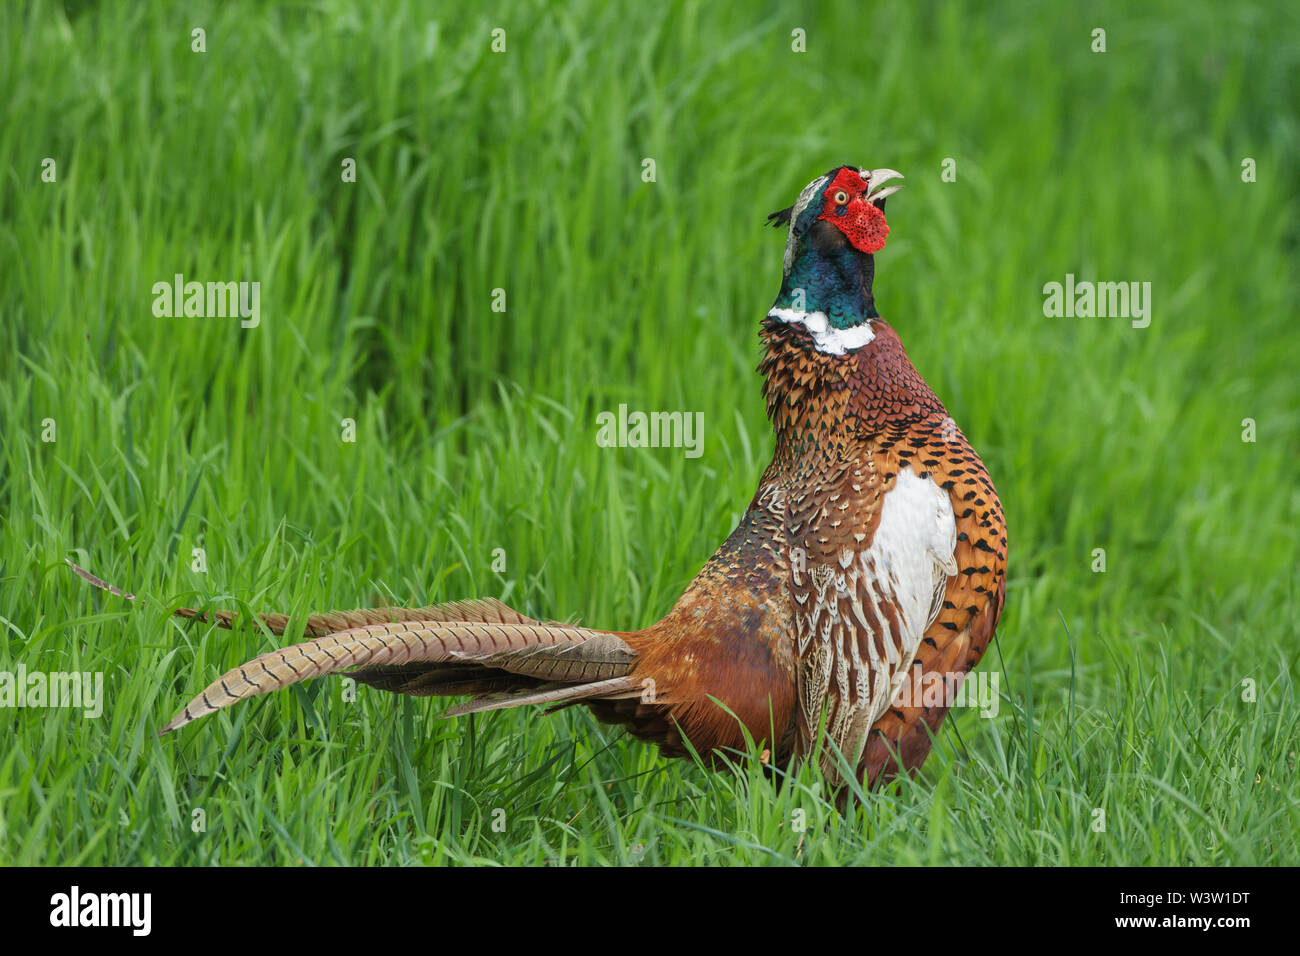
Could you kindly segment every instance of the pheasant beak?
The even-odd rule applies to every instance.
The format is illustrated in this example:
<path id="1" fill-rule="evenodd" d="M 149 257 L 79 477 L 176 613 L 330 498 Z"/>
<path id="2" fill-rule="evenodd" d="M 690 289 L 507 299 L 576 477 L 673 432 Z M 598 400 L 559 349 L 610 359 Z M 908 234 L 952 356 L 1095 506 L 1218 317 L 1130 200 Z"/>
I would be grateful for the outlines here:
<path id="1" fill-rule="evenodd" d="M 885 188 L 880 188 L 881 184 L 890 180 L 904 178 L 903 174 L 891 169 L 882 168 L 870 171 L 866 177 L 869 187 L 869 192 L 865 197 L 866 202 L 874 202 L 894 194 L 903 188 L 902 184 L 895 185 Z"/>

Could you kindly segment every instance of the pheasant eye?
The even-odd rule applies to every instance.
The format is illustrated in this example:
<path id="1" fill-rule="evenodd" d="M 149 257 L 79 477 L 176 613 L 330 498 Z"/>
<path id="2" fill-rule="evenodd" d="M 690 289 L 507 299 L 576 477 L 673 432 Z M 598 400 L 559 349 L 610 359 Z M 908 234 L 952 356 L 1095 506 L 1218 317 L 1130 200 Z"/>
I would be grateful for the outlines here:
<path id="1" fill-rule="evenodd" d="M 849 197 L 844 190 L 837 190 L 832 198 L 837 205 L 842 205 L 847 203 Z"/>

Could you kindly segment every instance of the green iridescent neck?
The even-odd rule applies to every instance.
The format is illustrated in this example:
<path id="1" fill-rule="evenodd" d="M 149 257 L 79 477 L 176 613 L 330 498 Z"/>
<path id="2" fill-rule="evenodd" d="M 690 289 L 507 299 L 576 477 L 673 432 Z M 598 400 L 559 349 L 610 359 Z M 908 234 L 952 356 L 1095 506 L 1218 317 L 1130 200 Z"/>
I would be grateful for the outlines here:
<path id="1" fill-rule="evenodd" d="M 785 277 L 774 307 L 810 312 L 825 312 L 831 326 L 838 329 L 852 328 L 878 316 L 874 306 L 872 283 L 874 275 L 874 258 L 847 245 L 839 249 L 822 251 L 805 244 L 799 251 Z"/>

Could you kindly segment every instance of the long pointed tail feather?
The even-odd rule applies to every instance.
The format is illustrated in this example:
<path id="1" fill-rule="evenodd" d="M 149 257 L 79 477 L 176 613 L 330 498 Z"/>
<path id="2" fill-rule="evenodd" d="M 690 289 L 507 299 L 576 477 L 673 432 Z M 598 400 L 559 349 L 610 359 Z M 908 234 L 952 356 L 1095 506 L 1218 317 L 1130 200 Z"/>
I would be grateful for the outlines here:
<path id="1" fill-rule="evenodd" d="M 164 735 L 194 720 L 252 696 L 279 690 L 304 680 L 368 665 L 390 668 L 395 666 L 463 662 L 478 667 L 486 666 L 536 680 L 543 673 L 547 682 L 554 682 L 566 668 L 575 680 L 575 691 L 588 686 L 595 697 L 627 688 L 606 683 L 627 673 L 636 654 L 616 635 L 571 625 L 417 621 L 388 623 L 349 629 L 261 655 L 225 673 L 197 696 L 159 732 Z M 595 653 L 583 650 L 581 645 L 593 644 Z"/>
<path id="2" fill-rule="evenodd" d="M 637 654 L 620 635 L 572 625 L 538 622 L 493 599 L 478 599 L 417 608 L 384 607 L 312 614 L 305 621 L 304 642 L 263 654 L 219 677 L 161 729 L 160 736 L 246 698 L 279 690 L 303 680 L 348 671 L 359 681 L 390 692 L 418 695 L 476 696 L 443 715 L 450 716 L 535 703 L 575 703 L 583 700 L 620 699 L 641 692 L 629 675 Z M 182 607 L 173 614 L 232 629 L 239 618 L 230 612 L 202 612 Z M 97 588 L 135 602 L 138 598 L 68 561 L 74 572 Z M 287 631 L 291 617 L 281 614 L 262 614 L 257 617 L 277 636 Z"/>
<path id="3" fill-rule="evenodd" d="M 595 682 L 557 687 L 550 686 L 539 690 L 498 696 L 480 695 L 471 700 L 453 707 L 438 716 L 443 719 L 471 714 L 534 704 L 571 704 L 598 699 L 607 700 L 638 696 L 642 693 L 640 682 L 633 676 L 623 676 Z"/>
<path id="4" fill-rule="evenodd" d="M 537 622 L 495 599 L 485 598 L 452 602 L 416 608 L 384 607 L 326 611 L 310 615 L 305 622 L 303 633 L 305 637 L 321 637 L 348 629 L 383 623 L 400 622 L 477 621 L 487 623 L 509 623 L 528 624 Z M 224 629 L 233 629 L 238 623 L 238 614 L 228 611 L 201 611 L 181 606 L 172 612 L 176 616 L 205 623 L 212 623 Z M 134 601 L 138 598 L 65 559 L 73 571 L 92 585 L 111 594 Z M 256 615 L 274 635 L 283 635 L 291 623 L 291 616 L 277 612 Z"/>

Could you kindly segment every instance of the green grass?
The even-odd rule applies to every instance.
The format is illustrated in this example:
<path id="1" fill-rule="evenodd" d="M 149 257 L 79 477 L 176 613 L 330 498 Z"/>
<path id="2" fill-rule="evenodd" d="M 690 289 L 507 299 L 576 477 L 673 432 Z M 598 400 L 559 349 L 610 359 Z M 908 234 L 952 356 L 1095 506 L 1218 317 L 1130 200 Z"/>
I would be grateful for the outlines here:
<path id="1" fill-rule="evenodd" d="M 959 4 L 829 4 L 809 14 L 779 5 L 517 5 L 486 12 L 323 2 L 201 5 L 185 13 L 125 2 L 0 5 L 0 523 L 0 669 L 102 671 L 107 701 L 101 719 L 53 708 L 0 710 L 0 863 L 641 863 L 1300 864 L 1297 707 L 1300 400 L 1296 369 L 1299 18 L 1293 5 L 1106 4 L 1091 14 L 1006 2 L 972 16 Z M 924 771 L 836 815 L 814 771 L 774 784 L 745 755 L 721 773 L 673 761 L 576 711 L 435 720 L 442 705 L 319 681 L 224 712 L 160 741 L 154 731 L 218 672 L 272 646 L 269 635 L 183 624 L 166 613 L 180 603 L 290 612 L 493 594 L 533 615 L 632 629 L 658 619 L 735 524 L 772 449 L 758 388 L 756 327 L 779 286 L 782 236 L 760 226 L 814 176 L 844 161 L 902 169 L 909 185 L 890 205 L 891 244 L 878 258 L 877 304 L 993 472 L 1010 524 L 1008 607 L 983 669 L 1001 676 L 1000 715 L 950 718 Z M 180 272 L 189 278 L 260 281 L 262 322 L 153 317 L 151 285 Z M 704 452 L 597 448 L 595 416 L 618 407 L 706 412 Z M 1153 321 L 1044 318 L 1041 288 L 1065 276 L 1153 283 Z M 68 556 L 151 600 L 133 608 L 88 588 L 63 566 Z M 207 53 L 190 52 L 192 27 L 206 28 Z M 494 26 L 507 29 L 506 53 L 488 50 Z M 807 30 L 808 53 L 790 52 L 793 28 Z M 1107 53 L 1089 50 L 1095 26 L 1107 28 Z M 343 158 L 356 158 L 358 182 L 340 182 Z M 57 183 L 40 181 L 43 158 L 57 160 Z M 1257 160 L 1257 182 L 1241 181 L 1242 157 Z M 190 570 L 194 547 L 206 549 L 208 573 Z M 341 419 L 356 419 L 356 443 L 341 442 Z M 944 157 L 957 159 L 957 182 L 940 180 Z M 507 312 L 492 312 L 492 289 L 506 289 Z"/>

